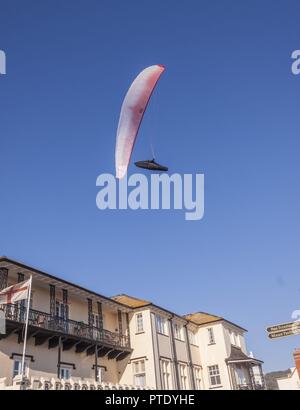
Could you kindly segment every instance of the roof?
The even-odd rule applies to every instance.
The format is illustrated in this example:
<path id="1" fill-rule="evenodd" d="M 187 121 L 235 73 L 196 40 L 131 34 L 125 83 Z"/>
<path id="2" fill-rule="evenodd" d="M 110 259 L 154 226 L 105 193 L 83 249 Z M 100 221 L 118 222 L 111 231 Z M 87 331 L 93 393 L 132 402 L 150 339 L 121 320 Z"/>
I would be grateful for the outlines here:
<path id="1" fill-rule="evenodd" d="M 249 362 L 257 364 L 258 363 L 263 363 L 262 361 L 246 355 L 239 347 L 231 346 L 231 353 L 228 359 L 225 360 L 229 363 L 236 363 Z"/>
<path id="2" fill-rule="evenodd" d="M 0 263 L 3 262 L 15 265 L 24 270 L 27 270 L 43 276 L 51 280 L 59 282 L 77 289 L 80 291 L 85 292 L 107 301 L 108 302 L 117 304 L 120 308 L 133 309 L 149 306 L 165 312 L 179 319 L 190 322 L 195 325 L 203 325 L 220 321 L 225 321 L 228 323 L 245 331 L 247 330 L 219 316 L 218 316 L 203 312 L 199 312 L 182 316 L 159 306 L 149 301 L 141 299 L 124 294 L 117 295 L 112 297 L 107 297 L 63 279 L 49 274 L 25 264 L 14 260 L 4 256 L 0 256 Z"/>
<path id="3" fill-rule="evenodd" d="M 190 321 L 191 321 L 199 326 L 224 321 L 235 327 L 239 328 L 245 332 L 247 332 L 248 331 L 244 328 L 232 322 L 231 322 L 224 318 L 220 316 L 215 315 L 204 312 L 195 312 L 197 313 L 193 313 L 185 315 L 184 318 Z"/>
<path id="4" fill-rule="evenodd" d="M 276 376 L 276 380 L 281 380 L 288 379 L 293 377 L 297 369 L 295 368 L 297 367 L 293 367 L 289 369 L 289 374 L 288 372 L 285 376 L 277 377 Z"/>
<path id="5" fill-rule="evenodd" d="M 203 312 L 195 312 L 197 313 L 189 314 L 185 315 L 184 317 L 188 320 L 192 321 L 198 325 L 199 325 L 216 322 L 222 320 L 222 318 L 221 317 L 210 314 Z"/>
<path id="6" fill-rule="evenodd" d="M 186 322 L 187 320 L 186 318 L 167 309 L 157 305 L 149 301 L 141 299 L 125 294 L 121 294 L 119 295 L 113 296 L 111 297 L 112 299 L 117 301 L 133 309 L 137 309 L 145 307 L 151 307 L 158 310 L 158 311 L 162 311 L 173 317 L 175 317 L 178 319 Z"/>
<path id="7" fill-rule="evenodd" d="M 139 308 L 151 305 L 152 303 L 148 301 L 133 297 L 130 296 L 125 294 L 122 294 L 114 296 L 113 295 L 112 299 L 119 302 L 132 308 Z"/>
<path id="8" fill-rule="evenodd" d="M 129 307 L 135 309 L 152 306 L 152 307 L 166 312 L 167 313 L 187 321 L 193 324 L 198 326 L 216 322 L 225 321 L 230 324 L 246 332 L 247 330 L 219 316 L 214 315 L 204 312 L 198 312 L 191 314 L 181 316 L 177 314 L 159 306 L 149 301 L 141 299 L 125 294 L 121 294 L 112 297 L 112 299 Z"/>
<path id="9" fill-rule="evenodd" d="M 150 301 L 145 300 L 141 299 L 131 296 L 124 294 L 120 294 L 122 295 L 117 295 L 112 297 L 112 299 L 117 301 L 133 309 L 137 309 L 146 307 L 151 308 L 149 307 L 153 308 L 156 312 L 160 313 L 162 312 L 166 313 L 169 317 L 175 318 L 179 321 L 183 322 L 184 323 L 190 322 L 191 324 L 195 326 L 196 324 L 186 318 L 185 317 L 174 312 L 162 307 L 155 304 Z"/>
<path id="10" fill-rule="evenodd" d="M 42 271 L 20 262 L 16 261 L 5 256 L 0 256 L 0 264 L 7 263 L 1 266 L 0 267 L 6 267 L 9 269 L 9 265 L 14 265 L 23 270 L 28 271 L 29 274 L 35 273 L 49 279 L 54 283 L 58 282 L 70 287 L 79 291 L 89 294 L 108 302 L 109 303 L 124 309 L 128 310 L 128 306 L 121 303 L 121 302 L 112 299 L 108 297 L 87 289 L 83 287 L 70 282 L 56 276 L 54 276 Z"/>

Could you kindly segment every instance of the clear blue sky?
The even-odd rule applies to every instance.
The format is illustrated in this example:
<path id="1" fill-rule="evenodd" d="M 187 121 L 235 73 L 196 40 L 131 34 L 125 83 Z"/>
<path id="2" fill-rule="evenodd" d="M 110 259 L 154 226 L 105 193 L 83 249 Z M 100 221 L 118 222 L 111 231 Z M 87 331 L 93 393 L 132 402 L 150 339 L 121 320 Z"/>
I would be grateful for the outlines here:
<path id="1" fill-rule="evenodd" d="M 291 52 L 300 48 L 299 1 L 167 0 L 140 1 L 94 0 L 60 1 L 0 0 L 0 48 L 7 53 L 7 76 L 0 76 L 0 184 L 1 188 L 0 217 L 0 252 L 107 295 L 126 293 L 148 299 L 179 313 L 187 313 L 200 310 L 218 314 L 249 329 L 248 346 L 256 356 L 265 360 L 265 370 L 284 369 L 292 365 L 292 350 L 300 345 L 300 336 L 270 342 L 265 335 L 265 326 L 290 320 L 292 311 L 300 308 L 299 257 L 300 234 L 299 151 L 299 106 L 300 78 L 291 74 Z M 182 213 L 163 211 L 99 211 L 95 206 L 97 176 L 104 172 L 114 172 L 114 154 L 115 136 L 121 102 L 128 87 L 137 73 L 145 67 L 157 63 L 164 64 L 167 68 L 147 114 L 132 159 L 138 160 L 150 157 L 148 137 L 154 131 L 158 159 L 170 167 L 171 172 L 194 173 L 204 172 L 206 180 L 206 217 L 201 222 L 186 222 Z"/>

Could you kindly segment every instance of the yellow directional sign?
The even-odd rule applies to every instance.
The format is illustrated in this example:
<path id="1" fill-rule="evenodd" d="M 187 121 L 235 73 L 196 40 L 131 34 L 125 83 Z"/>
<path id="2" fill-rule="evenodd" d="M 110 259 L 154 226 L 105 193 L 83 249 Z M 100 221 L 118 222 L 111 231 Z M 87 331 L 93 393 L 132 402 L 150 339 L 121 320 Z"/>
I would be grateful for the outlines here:
<path id="1" fill-rule="evenodd" d="M 272 326 L 267 328 L 267 332 L 271 333 L 272 332 L 287 331 L 293 328 L 300 328 L 300 322 L 296 322 L 298 321 L 294 322 L 293 322 L 276 325 Z"/>
<path id="2" fill-rule="evenodd" d="M 267 334 L 269 335 L 267 336 L 271 339 L 281 338 L 289 336 L 291 336 L 295 335 L 300 334 L 300 328 L 296 328 L 298 329 L 292 329 L 284 331 L 275 332 Z"/>
<path id="3" fill-rule="evenodd" d="M 293 322 L 287 323 L 271 326 L 267 328 L 268 336 L 271 339 L 275 339 L 300 334 L 300 321 L 297 321 Z"/>

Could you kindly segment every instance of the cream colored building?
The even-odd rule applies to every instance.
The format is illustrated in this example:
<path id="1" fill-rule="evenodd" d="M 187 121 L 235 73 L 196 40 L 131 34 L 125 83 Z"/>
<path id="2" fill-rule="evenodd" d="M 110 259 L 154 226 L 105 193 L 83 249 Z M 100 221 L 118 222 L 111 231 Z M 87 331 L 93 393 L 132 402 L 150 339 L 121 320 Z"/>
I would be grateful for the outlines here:
<path id="1" fill-rule="evenodd" d="M 131 308 L 130 319 L 130 335 L 133 352 L 131 356 L 130 364 L 126 369 L 122 377 L 123 383 L 129 383 L 136 375 L 138 368 L 135 364 L 139 362 L 143 369 L 142 376 L 145 380 L 144 383 L 152 388 L 161 390 L 170 389 L 181 390 L 192 389 L 204 389 L 203 380 L 202 369 L 197 329 L 197 325 L 186 319 L 151 303 L 125 295 L 121 295 L 113 298 L 115 300 Z"/>
<path id="2" fill-rule="evenodd" d="M 124 295 L 109 298 L 5 257 L 0 257 L 0 289 L 33 277 L 33 289 L 30 304 L 29 326 L 26 359 L 27 387 L 31 389 L 170 389 L 181 390 L 224 389 L 252 389 L 265 388 L 261 368 L 262 362 L 247 354 L 244 336 L 245 330 L 222 318 L 204 313 L 199 313 L 183 316 L 178 315 L 150 302 Z M 6 318 L 6 332 L 0 336 L 0 389 L 20 388 L 18 383 L 21 364 L 24 322 L 27 302 L 19 302 L 14 305 L 3 305 L 0 313 Z M 261 370 L 257 373 L 253 371 L 256 366 Z"/>
<path id="3" fill-rule="evenodd" d="M 133 351 L 131 362 L 133 366 L 129 366 L 124 373 L 122 379 L 126 384 L 131 380 L 135 361 L 142 363 L 144 371 L 143 376 L 150 387 L 160 389 L 253 390 L 265 389 L 264 376 L 262 370 L 262 361 L 254 358 L 247 352 L 245 338 L 246 330 L 220 317 L 201 312 L 183 316 L 179 316 L 149 302 L 125 295 L 121 295 L 113 298 L 115 300 L 134 309 L 130 316 L 130 332 Z"/>
<path id="4" fill-rule="evenodd" d="M 0 289 L 27 279 L 32 275 L 33 279 L 32 294 L 30 305 L 29 326 L 26 359 L 27 374 L 31 383 L 44 388 L 62 388 L 60 380 L 73 382 L 65 388 L 89 388 L 92 382 L 93 388 L 104 387 L 108 383 L 115 385 L 119 383 L 131 353 L 128 316 L 130 312 L 129 308 L 111 299 L 87 290 L 63 280 L 6 258 L 0 258 Z M 24 322 L 27 302 L 19 302 L 15 305 L 3 305 L 2 309 L 6 320 L 6 334 L 0 336 L 0 383 L 4 387 L 13 385 L 13 378 L 20 373 Z"/>
<path id="5" fill-rule="evenodd" d="M 194 313 L 185 317 L 198 325 L 198 338 L 201 342 L 199 345 L 200 354 L 202 359 L 203 373 L 204 377 L 203 381 L 205 388 L 209 389 L 236 390 L 258 390 L 265 389 L 265 383 L 262 368 L 263 362 L 253 357 L 253 355 L 248 353 L 246 345 L 245 334 L 247 331 L 243 328 L 221 317 L 212 315 L 205 313 Z"/>

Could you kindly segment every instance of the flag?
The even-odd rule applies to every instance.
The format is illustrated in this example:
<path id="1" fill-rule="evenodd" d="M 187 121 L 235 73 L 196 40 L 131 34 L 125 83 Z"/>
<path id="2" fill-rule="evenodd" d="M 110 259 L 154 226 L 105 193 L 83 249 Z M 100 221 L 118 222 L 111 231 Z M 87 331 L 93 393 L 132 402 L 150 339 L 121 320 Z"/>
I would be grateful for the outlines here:
<path id="1" fill-rule="evenodd" d="M 0 305 L 3 304 L 12 304 L 18 301 L 23 300 L 28 298 L 28 297 L 30 286 L 31 279 L 28 280 L 9 287 L 0 291 Z"/>

